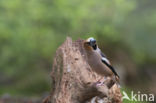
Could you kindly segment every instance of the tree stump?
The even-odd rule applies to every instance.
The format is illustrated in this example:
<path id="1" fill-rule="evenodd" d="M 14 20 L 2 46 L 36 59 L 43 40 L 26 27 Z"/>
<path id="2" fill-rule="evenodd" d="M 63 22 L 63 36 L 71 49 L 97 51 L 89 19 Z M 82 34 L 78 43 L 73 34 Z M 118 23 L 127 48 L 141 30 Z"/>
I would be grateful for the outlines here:
<path id="1" fill-rule="evenodd" d="M 71 38 L 67 37 L 66 41 L 57 49 L 53 64 L 51 75 L 52 80 L 51 95 L 43 101 L 45 102 L 43 103 L 122 103 L 121 99 L 122 97 L 121 93 L 120 92 L 120 88 L 118 88 L 116 84 L 114 84 L 109 88 L 107 83 L 101 86 L 96 86 L 95 84 L 97 80 L 101 77 L 94 72 L 92 70 L 87 62 L 87 59 L 85 51 L 83 47 L 83 44 L 84 40 L 78 40 L 74 42 L 73 43 Z"/>

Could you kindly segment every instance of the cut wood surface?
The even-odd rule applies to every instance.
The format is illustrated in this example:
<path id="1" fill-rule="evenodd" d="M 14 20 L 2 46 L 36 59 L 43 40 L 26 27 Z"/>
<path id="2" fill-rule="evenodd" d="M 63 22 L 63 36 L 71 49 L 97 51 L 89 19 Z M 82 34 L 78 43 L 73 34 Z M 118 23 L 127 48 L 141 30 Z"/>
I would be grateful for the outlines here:
<path id="1" fill-rule="evenodd" d="M 57 49 L 53 64 L 51 75 L 52 81 L 51 91 L 51 95 L 49 97 L 45 98 L 43 102 L 46 103 L 122 103 L 121 99 L 122 97 L 120 90 L 116 84 L 112 84 L 111 87 L 107 87 L 109 82 L 105 82 L 105 84 L 98 86 L 95 84 L 101 77 L 94 72 L 92 70 L 87 62 L 87 59 L 85 51 L 83 47 L 83 42 L 85 41 L 80 39 L 74 42 L 73 43 L 71 38 L 67 37 L 66 41 Z"/>

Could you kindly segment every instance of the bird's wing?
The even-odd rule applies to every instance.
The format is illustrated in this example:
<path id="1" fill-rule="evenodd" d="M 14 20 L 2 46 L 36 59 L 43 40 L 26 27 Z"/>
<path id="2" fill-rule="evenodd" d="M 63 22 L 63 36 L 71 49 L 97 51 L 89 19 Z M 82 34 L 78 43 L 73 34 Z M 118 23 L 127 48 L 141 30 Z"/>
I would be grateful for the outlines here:
<path id="1" fill-rule="evenodd" d="M 101 57 L 102 55 L 101 61 L 110 69 L 111 69 L 112 72 L 118 77 L 119 77 L 113 66 L 111 65 L 109 61 L 104 54 L 104 52 L 103 54 L 99 48 L 100 52 Z"/>
<path id="2" fill-rule="evenodd" d="M 111 70 L 115 75 L 119 77 L 113 66 L 107 63 L 108 62 L 103 59 L 101 59 L 104 64 L 110 69 L 111 69 Z"/>
<path id="3" fill-rule="evenodd" d="M 102 57 L 106 57 L 106 55 L 102 52 L 101 51 L 98 47 L 97 49 L 97 53 L 98 51 Z"/>
<path id="4" fill-rule="evenodd" d="M 111 65 L 109 60 L 107 59 L 106 55 L 102 52 L 101 51 L 98 47 L 97 52 L 101 55 L 102 61 L 103 59 L 106 63 L 107 61 L 107 64 Z"/>

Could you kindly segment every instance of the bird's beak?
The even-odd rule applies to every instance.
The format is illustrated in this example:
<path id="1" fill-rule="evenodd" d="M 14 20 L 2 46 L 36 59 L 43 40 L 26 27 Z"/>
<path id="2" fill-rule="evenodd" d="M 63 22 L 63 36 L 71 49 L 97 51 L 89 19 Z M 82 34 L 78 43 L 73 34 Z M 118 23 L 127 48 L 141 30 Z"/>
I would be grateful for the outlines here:
<path id="1" fill-rule="evenodd" d="M 95 40 L 91 40 L 90 43 L 91 46 L 95 46 L 96 44 L 96 40 L 94 39 Z"/>
<path id="2" fill-rule="evenodd" d="M 96 40 L 87 41 L 86 39 L 85 44 L 86 44 L 90 46 L 95 46 L 96 44 Z"/>

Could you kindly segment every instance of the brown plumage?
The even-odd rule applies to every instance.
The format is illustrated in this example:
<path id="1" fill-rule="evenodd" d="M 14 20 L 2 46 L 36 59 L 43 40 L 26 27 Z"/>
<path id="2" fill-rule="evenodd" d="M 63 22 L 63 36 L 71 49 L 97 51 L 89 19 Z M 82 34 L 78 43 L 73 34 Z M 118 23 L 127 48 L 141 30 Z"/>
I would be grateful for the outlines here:
<path id="1" fill-rule="evenodd" d="M 117 80 L 117 82 L 119 81 L 119 77 L 115 70 L 109 61 L 106 57 L 101 51 L 98 47 L 96 43 L 96 40 L 93 38 L 88 38 L 84 43 L 84 47 L 86 51 L 88 59 L 88 63 L 92 69 L 94 71 L 98 74 L 102 76 L 113 78 L 111 79 L 116 82 Z"/>

